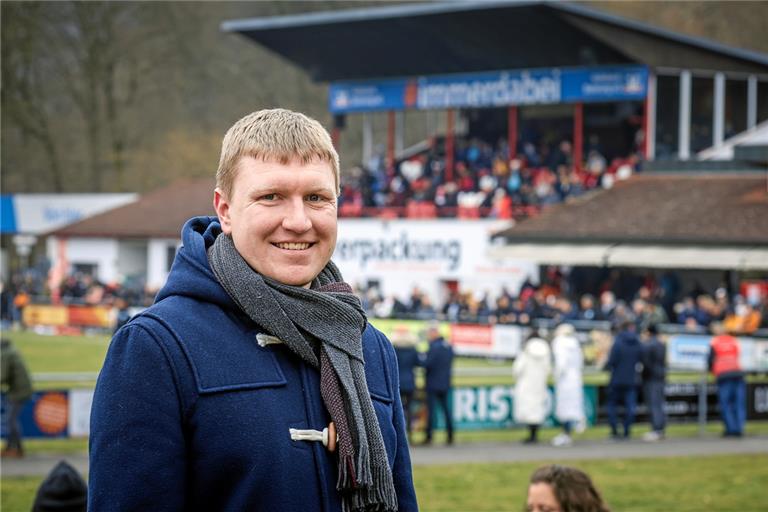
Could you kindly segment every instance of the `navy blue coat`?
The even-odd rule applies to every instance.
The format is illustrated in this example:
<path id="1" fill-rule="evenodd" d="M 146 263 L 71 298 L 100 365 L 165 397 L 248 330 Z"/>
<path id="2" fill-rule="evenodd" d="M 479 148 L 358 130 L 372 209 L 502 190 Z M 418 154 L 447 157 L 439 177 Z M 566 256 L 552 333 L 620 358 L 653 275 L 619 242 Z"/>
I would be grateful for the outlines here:
<path id="1" fill-rule="evenodd" d="M 335 457 L 320 442 L 291 441 L 289 428 L 322 430 L 330 421 L 320 395 L 319 373 L 281 345 L 259 346 L 254 339 L 260 328 L 243 315 L 212 275 L 205 251 L 214 239 L 219 224 L 213 217 L 191 219 L 182 230 L 183 244 L 175 260 L 167 283 L 154 305 L 122 327 L 112 341 L 95 390 L 91 419 L 88 509 L 92 511 L 214 511 L 341 510 Z M 394 351 L 385 336 L 369 325 L 362 338 L 367 382 L 392 469 L 400 510 L 417 510 L 401 403 L 398 391 L 398 374 Z"/>
<path id="2" fill-rule="evenodd" d="M 447 392 L 451 386 L 451 381 L 452 363 L 454 355 L 452 347 L 442 337 L 431 341 L 423 365 L 426 370 L 426 387 L 427 391 L 442 392 Z"/>
<path id="3" fill-rule="evenodd" d="M 623 331 L 616 336 L 607 362 L 605 368 L 611 371 L 610 386 L 630 386 L 639 385 L 642 367 L 643 349 L 636 334 L 628 331 Z"/>
<path id="4" fill-rule="evenodd" d="M 398 364 L 400 392 L 410 393 L 415 391 L 415 386 L 414 368 L 418 365 L 419 359 L 419 355 L 417 351 L 414 347 L 397 347 L 396 345 L 395 350 Z"/>

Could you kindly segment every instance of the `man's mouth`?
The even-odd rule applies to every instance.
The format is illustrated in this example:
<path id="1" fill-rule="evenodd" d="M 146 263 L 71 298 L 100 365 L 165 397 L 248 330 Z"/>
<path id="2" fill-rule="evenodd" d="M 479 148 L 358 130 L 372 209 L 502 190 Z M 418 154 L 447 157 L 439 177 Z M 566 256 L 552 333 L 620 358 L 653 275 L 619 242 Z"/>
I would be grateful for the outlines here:
<path id="1" fill-rule="evenodd" d="M 281 249 L 288 250 L 305 250 L 309 248 L 312 244 L 307 242 L 289 242 L 287 243 L 274 243 L 275 246 Z"/>

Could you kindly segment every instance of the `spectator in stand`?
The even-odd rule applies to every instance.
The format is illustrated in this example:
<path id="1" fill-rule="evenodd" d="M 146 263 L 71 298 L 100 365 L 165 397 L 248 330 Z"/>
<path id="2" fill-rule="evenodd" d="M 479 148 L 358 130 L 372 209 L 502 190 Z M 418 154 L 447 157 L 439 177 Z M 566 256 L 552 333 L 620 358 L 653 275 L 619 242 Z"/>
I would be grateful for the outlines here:
<path id="1" fill-rule="evenodd" d="M 548 401 L 547 380 L 551 370 L 551 354 L 548 342 L 534 334 L 526 342 L 522 351 L 515 360 L 512 371 L 516 381 L 514 390 L 513 411 L 515 423 L 527 425 L 529 433 L 528 437 L 524 440 L 524 444 L 534 444 L 538 442 L 538 431 L 548 412 Z"/>
<path id="2" fill-rule="evenodd" d="M 687 325 L 690 318 L 697 324 L 697 313 L 694 300 L 691 296 L 686 296 L 681 303 L 677 303 L 675 306 L 675 310 L 677 314 L 677 323 Z"/>
<path id="3" fill-rule="evenodd" d="M 639 370 L 642 360 L 642 349 L 636 333 L 634 322 L 624 322 L 620 327 L 620 331 L 616 336 L 604 369 L 611 372 L 608 390 L 607 409 L 611 431 L 611 438 L 616 439 L 626 439 L 630 438 L 637 400 L 637 388 L 640 383 L 640 374 Z M 621 402 L 624 406 L 623 436 L 619 436 L 617 420 L 617 406 Z"/>
<path id="4" fill-rule="evenodd" d="M 733 313 L 727 315 L 724 321 L 724 328 L 729 332 L 736 334 L 751 334 L 760 327 L 762 316 L 760 312 L 754 308 L 751 304 L 744 300 L 742 296 L 738 295 L 735 300 L 735 305 Z"/>
<path id="5" fill-rule="evenodd" d="M 394 328 L 391 338 L 391 341 L 394 347 L 398 363 L 399 375 L 400 395 L 406 423 L 406 428 L 409 440 L 411 440 L 412 424 L 412 401 L 416 387 L 414 373 L 414 369 L 419 363 L 419 355 L 416 349 L 417 338 L 406 325 L 399 325 Z"/>
<path id="6" fill-rule="evenodd" d="M 539 468 L 531 475 L 525 508 L 526 512 L 610 512 L 609 508 L 587 474 L 578 469 L 559 465 L 551 465 Z"/>
<path id="7" fill-rule="evenodd" d="M 594 301 L 594 297 L 589 294 L 584 294 L 580 299 L 579 303 L 579 307 L 578 318 L 582 320 L 588 320 L 592 321 L 600 319 L 600 312 L 595 308 Z"/>
<path id="8" fill-rule="evenodd" d="M 725 429 L 723 433 L 723 437 L 742 437 L 746 418 L 746 384 L 740 362 L 740 348 L 739 341 L 720 324 L 716 323 L 711 326 L 714 336 L 711 342 L 708 360 L 708 369 L 716 376 L 717 384 L 718 400 L 722 419 Z"/>
<path id="9" fill-rule="evenodd" d="M 556 446 L 567 446 L 572 443 L 571 434 L 574 426 L 584 424 L 583 384 L 582 380 L 583 366 L 583 355 L 580 343 L 576 337 L 574 326 L 564 323 L 556 328 L 552 348 L 554 359 L 555 398 L 555 416 L 562 426 L 563 432 L 553 439 L 552 444 Z"/>
<path id="10" fill-rule="evenodd" d="M 617 304 L 615 294 L 611 291 L 607 290 L 600 293 L 600 303 L 598 315 L 598 320 L 613 320 L 614 316 L 614 310 Z"/>
<path id="11" fill-rule="evenodd" d="M 447 434 L 447 444 L 452 444 L 454 440 L 454 434 L 453 421 L 448 403 L 448 393 L 451 387 L 451 379 L 454 354 L 451 345 L 441 336 L 438 323 L 432 322 L 427 329 L 427 338 L 429 342 L 429 348 L 427 354 L 422 358 L 421 365 L 426 369 L 426 384 L 428 415 L 425 436 L 424 445 L 432 444 L 434 423 L 437 417 L 437 411 L 438 405 L 444 414 Z"/>
<path id="12" fill-rule="evenodd" d="M 651 323 L 644 329 L 643 334 L 644 341 L 642 362 L 643 366 L 643 396 L 649 412 L 651 427 L 651 431 L 644 433 L 643 440 L 653 442 L 663 439 L 665 434 L 666 414 L 664 409 L 665 401 L 666 367 L 666 345 L 659 340 L 656 324 Z"/>
<path id="13" fill-rule="evenodd" d="M 5 447 L 2 451 L 2 458 L 22 458 L 24 454 L 22 438 L 23 434 L 19 418 L 23 406 L 32 395 L 33 391 L 30 374 L 21 355 L 14 347 L 9 339 L 3 338 L 0 342 L 0 375 L 2 390 L 6 395 L 8 408 L 7 417 L 7 442 Z"/>

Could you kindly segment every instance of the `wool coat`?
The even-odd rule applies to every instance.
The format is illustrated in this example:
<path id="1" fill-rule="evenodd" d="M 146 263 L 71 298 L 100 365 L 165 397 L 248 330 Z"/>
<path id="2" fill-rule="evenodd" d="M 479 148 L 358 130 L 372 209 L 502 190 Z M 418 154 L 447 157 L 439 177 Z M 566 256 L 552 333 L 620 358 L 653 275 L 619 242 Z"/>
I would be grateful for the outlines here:
<path id="1" fill-rule="evenodd" d="M 243 314 L 215 279 L 205 254 L 220 229 L 216 218 L 202 217 L 189 220 L 182 231 L 183 246 L 178 252 L 165 287 L 160 292 L 154 305 L 132 319 L 113 339 L 96 386 L 91 415 L 90 466 L 88 509 L 92 511 L 214 511 L 340 511 L 341 502 L 337 487 L 337 459 L 320 442 L 291 440 L 289 428 L 323 430 L 331 421 L 320 396 L 319 372 L 281 344 L 258 345 L 255 335 L 264 331 Z M 368 324 L 362 338 L 367 384 L 382 434 L 401 512 L 417 509 L 403 415 L 399 394 L 397 364 L 392 346 L 383 334 Z"/>
<path id="2" fill-rule="evenodd" d="M 583 356 L 580 343 L 573 333 L 573 328 L 557 333 L 552 343 L 552 349 L 554 361 L 555 398 L 556 402 L 555 409 L 555 415 L 558 421 L 562 422 L 571 421 L 575 422 L 582 421 L 584 417 L 583 390 Z M 570 327 L 566 324 L 562 325 Z"/>
<path id="3" fill-rule="evenodd" d="M 521 354 L 517 357 L 513 366 L 513 373 L 516 379 L 514 391 L 514 405 L 513 410 L 515 422 L 520 424 L 539 425 L 543 423 L 546 418 L 550 408 L 550 401 L 547 386 L 547 379 L 551 369 L 551 354 L 547 342 L 539 338 L 531 338 L 526 344 Z"/>

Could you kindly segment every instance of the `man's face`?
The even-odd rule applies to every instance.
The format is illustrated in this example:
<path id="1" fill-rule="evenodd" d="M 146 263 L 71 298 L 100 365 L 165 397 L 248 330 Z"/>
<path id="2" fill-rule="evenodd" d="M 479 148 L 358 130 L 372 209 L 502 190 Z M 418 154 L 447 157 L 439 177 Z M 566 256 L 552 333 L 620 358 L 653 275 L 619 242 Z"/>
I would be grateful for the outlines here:
<path id="1" fill-rule="evenodd" d="M 226 198 L 220 188 L 215 191 L 214 204 L 224 233 L 231 235 L 238 252 L 256 272 L 285 284 L 307 287 L 326 265 L 334 251 L 337 234 L 337 209 L 334 174 L 330 164 L 318 160 L 308 164 L 294 162 L 284 165 L 276 162 L 244 157 L 240 160 L 230 196 Z"/>

